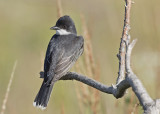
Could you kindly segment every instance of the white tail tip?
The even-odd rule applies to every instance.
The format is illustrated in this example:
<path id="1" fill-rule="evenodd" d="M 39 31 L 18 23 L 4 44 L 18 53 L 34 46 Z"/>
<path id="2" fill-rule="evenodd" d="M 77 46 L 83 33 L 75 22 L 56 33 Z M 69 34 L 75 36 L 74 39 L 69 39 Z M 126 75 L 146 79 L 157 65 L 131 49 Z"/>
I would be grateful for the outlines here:
<path id="1" fill-rule="evenodd" d="M 36 105 L 36 102 L 33 102 L 33 106 L 41 109 L 41 110 L 45 110 L 47 108 L 41 105 Z"/>

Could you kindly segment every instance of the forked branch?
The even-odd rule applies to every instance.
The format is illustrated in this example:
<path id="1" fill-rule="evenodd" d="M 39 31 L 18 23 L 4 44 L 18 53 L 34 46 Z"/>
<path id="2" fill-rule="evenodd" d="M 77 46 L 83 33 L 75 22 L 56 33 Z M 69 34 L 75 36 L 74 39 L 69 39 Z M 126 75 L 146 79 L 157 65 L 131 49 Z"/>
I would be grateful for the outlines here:
<path id="1" fill-rule="evenodd" d="M 130 30 L 130 14 L 132 1 L 130 0 L 125 0 L 125 12 L 124 23 L 122 35 L 121 41 L 120 43 L 119 54 L 117 54 L 117 56 L 119 60 L 119 68 L 118 77 L 116 82 L 117 84 L 121 82 L 125 77 L 125 58 L 126 50 L 125 41 L 126 43 L 129 39 L 127 38 L 130 38 L 129 32 Z"/>

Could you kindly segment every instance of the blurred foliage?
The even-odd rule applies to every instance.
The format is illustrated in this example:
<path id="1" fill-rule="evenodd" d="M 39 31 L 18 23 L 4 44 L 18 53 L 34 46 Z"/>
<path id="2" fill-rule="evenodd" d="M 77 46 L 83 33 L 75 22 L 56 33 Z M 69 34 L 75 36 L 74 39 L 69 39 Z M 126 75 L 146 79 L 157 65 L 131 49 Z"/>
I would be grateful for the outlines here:
<path id="1" fill-rule="evenodd" d="M 48 29 L 54 25 L 57 19 L 57 4 L 56 0 L 0 0 L 0 55 L 1 53 L 0 62 L 0 105 L 1 107 L 9 80 L 13 65 L 15 60 L 19 60 L 16 68 L 15 75 L 8 100 L 5 114 L 52 114 L 81 114 L 78 102 L 83 102 L 78 100 L 76 93 L 76 84 L 80 82 L 72 81 L 60 81 L 55 84 L 47 110 L 42 111 L 33 107 L 32 103 L 41 85 L 42 79 L 39 79 L 39 73 L 42 68 L 42 63 L 47 46 L 50 39 L 55 32 Z M 97 65 L 97 69 L 100 69 L 100 82 L 109 85 L 116 82 L 118 67 L 118 59 L 115 57 L 118 52 L 123 25 L 124 13 L 124 0 L 120 1 L 116 0 L 80 0 L 82 1 L 74 0 L 62 0 L 63 13 L 71 16 L 75 22 L 77 30 L 79 35 L 83 35 L 81 16 L 79 15 L 83 14 L 86 20 L 90 35 L 93 49 L 94 59 L 101 65 Z M 134 71 L 141 80 L 152 98 L 160 98 L 160 94 L 156 91 L 160 89 L 159 83 L 160 69 L 160 13 L 159 15 L 160 7 L 160 0 L 154 0 L 150 1 L 142 0 L 136 0 L 132 7 L 131 22 L 131 38 L 138 38 L 138 41 L 133 51 L 132 58 L 132 66 Z M 125 114 L 132 112 L 138 101 L 134 94 L 130 91 L 122 98 L 117 100 L 111 95 L 100 93 L 99 113 L 104 114 Z M 142 113 L 142 109 L 139 105 L 136 109 L 135 113 Z M 93 113 L 89 109 L 87 104 L 85 108 L 89 110 L 84 112 L 87 114 Z"/>

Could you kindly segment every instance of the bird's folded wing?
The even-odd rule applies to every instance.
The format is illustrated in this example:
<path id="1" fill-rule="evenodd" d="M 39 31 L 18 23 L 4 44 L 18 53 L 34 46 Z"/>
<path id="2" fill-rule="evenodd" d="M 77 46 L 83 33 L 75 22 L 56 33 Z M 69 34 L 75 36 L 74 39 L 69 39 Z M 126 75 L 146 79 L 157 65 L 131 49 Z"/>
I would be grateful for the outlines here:
<path id="1" fill-rule="evenodd" d="M 53 80 L 55 81 L 58 80 L 69 71 L 72 66 L 75 62 L 77 57 L 75 56 L 78 54 L 75 54 L 79 52 L 76 52 L 71 55 L 67 57 L 63 57 L 62 55 L 62 59 L 61 57 L 57 63 L 55 70 L 54 69 L 55 75 Z"/>

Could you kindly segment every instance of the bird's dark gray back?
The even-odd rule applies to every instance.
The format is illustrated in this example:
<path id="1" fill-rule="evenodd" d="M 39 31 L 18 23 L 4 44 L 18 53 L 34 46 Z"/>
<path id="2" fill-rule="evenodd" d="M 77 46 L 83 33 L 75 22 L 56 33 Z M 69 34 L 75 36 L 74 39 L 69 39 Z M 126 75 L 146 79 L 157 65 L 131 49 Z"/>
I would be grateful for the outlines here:
<path id="1" fill-rule="evenodd" d="M 55 48 L 56 48 L 60 51 L 65 51 L 65 55 L 68 56 L 73 53 L 75 52 L 73 51 L 75 51 L 80 48 L 80 47 L 83 43 L 83 38 L 75 35 L 73 34 L 69 34 L 71 35 L 54 35 L 51 40 L 49 44 L 50 46 L 48 47 L 52 48 L 49 50 L 51 51 Z"/>

